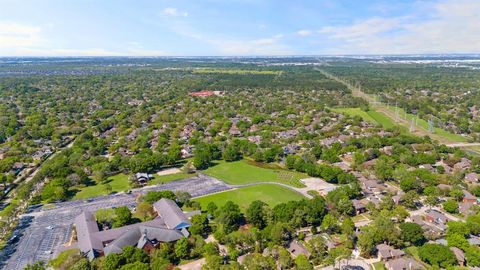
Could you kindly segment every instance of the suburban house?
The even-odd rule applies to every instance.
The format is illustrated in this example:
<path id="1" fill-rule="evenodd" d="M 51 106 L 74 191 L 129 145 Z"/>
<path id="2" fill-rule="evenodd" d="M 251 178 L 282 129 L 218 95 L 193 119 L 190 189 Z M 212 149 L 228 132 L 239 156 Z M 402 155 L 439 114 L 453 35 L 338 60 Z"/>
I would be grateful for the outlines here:
<path id="1" fill-rule="evenodd" d="M 158 215 L 155 219 L 145 222 L 134 224 L 112 229 L 100 231 L 93 213 L 85 211 L 75 218 L 74 222 L 76 228 L 78 243 L 78 247 L 83 255 L 92 260 L 97 257 L 107 255 L 113 253 L 121 253 L 124 247 L 129 246 L 135 246 L 148 252 L 161 242 L 173 242 L 178 240 L 183 237 L 188 237 L 189 233 L 187 229 L 191 224 L 188 218 L 189 214 L 184 214 L 174 201 L 163 198 L 154 204 L 154 209 Z"/>
<path id="2" fill-rule="evenodd" d="M 365 203 L 361 200 L 353 199 L 352 202 L 354 208 L 357 215 L 363 213 L 367 211 Z"/>
<path id="3" fill-rule="evenodd" d="M 442 213 L 440 211 L 434 210 L 427 210 L 426 213 L 425 220 L 431 223 L 433 223 L 439 225 L 444 225 L 448 222 L 448 218 Z"/>
<path id="4" fill-rule="evenodd" d="M 195 92 L 189 93 L 190 96 L 199 97 L 207 97 L 215 95 L 215 92 L 213 91 L 202 91 L 200 92 Z"/>
<path id="5" fill-rule="evenodd" d="M 136 181 L 140 184 L 146 184 L 149 180 L 153 178 L 153 175 L 146 173 L 136 173 L 134 176 Z"/>
<path id="6" fill-rule="evenodd" d="M 387 261 L 393 259 L 397 259 L 403 257 L 405 254 L 405 252 L 401 250 L 393 248 L 394 247 L 384 244 L 380 244 L 376 246 L 378 257 L 381 260 Z"/>
<path id="7" fill-rule="evenodd" d="M 469 203 L 476 204 L 477 202 L 477 197 L 473 195 L 469 192 L 467 190 L 463 190 L 463 194 L 464 196 L 462 201 L 465 203 Z"/>
<path id="8" fill-rule="evenodd" d="M 424 269 L 418 262 L 411 258 L 407 257 L 403 257 L 401 258 L 395 259 L 385 262 L 385 266 L 387 270 L 415 270 Z"/>
<path id="9" fill-rule="evenodd" d="M 450 247 L 450 249 L 454 254 L 456 258 L 459 265 L 463 267 L 465 264 L 465 256 L 464 252 L 460 249 L 456 247 Z"/>
<path id="10" fill-rule="evenodd" d="M 469 173 L 468 172 L 465 176 L 465 181 L 472 183 L 478 183 L 479 179 L 479 175 L 477 173 L 473 172 Z"/>

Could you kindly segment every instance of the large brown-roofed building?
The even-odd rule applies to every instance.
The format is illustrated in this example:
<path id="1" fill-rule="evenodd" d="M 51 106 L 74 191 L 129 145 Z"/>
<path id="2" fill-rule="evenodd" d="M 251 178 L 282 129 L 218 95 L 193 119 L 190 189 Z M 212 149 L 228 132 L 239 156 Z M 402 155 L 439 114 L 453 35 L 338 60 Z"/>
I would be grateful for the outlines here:
<path id="1" fill-rule="evenodd" d="M 154 210 L 158 213 L 158 217 L 150 221 L 129 225 L 114 229 L 99 231 L 97 223 L 94 216 L 91 212 L 85 211 L 75 218 L 75 223 L 78 241 L 78 247 L 84 256 L 92 260 L 96 257 L 113 253 L 121 253 L 124 247 L 129 246 L 134 246 L 144 249 L 148 251 L 160 242 L 173 242 L 178 240 L 183 237 L 188 237 L 189 233 L 187 230 L 191 225 L 186 214 L 182 212 L 175 202 L 168 199 L 163 198 L 154 204 Z"/>

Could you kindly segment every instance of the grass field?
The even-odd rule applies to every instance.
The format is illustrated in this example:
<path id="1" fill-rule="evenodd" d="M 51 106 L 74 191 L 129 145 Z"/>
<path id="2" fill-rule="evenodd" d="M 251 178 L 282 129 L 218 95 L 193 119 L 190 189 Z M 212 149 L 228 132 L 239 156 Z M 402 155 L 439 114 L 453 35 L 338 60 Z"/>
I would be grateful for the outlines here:
<path id="1" fill-rule="evenodd" d="M 272 207 L 280 203 L 286 202 L 294 200 L 299 200 L 305 198 L 300 194 L 287 188 L 273 184 L 261 184 L 252 186 L 219 193 L 206 196 L 194 199 L 200 203 L 203 209 L 205 209 L 209 202 L 215 202 L 219 207 L 230 200 L 239 205 L 242 209 L 246 209 L 252 201 L 260 200 L 268 204 Z"/>
<path id="2" fill-rule="evenodd" d="M 405 118 L 410 124 L 413 118 L 415 120 L 417 130 L 419 128 L 423 130 L 428 132 L 429 126 L 428 122 L 420 118 L 416 119 L 414 115 L 410 114 L 405 114 L 405 111 L 401 108 L 393 106 L 383 106 L 393 113 L 398 113 L 399 117 Z M 432 137 L 439 139 L 443 141 L 460 142 L 466 142 L 469 140 L 461 135 L 452 133 L 438 127 L 434 127 L 434 134 L 431 134 Z"/>
<path id="3" fill-rule="evenodd" d="M 266 167 L 261 163 L 257 163 L 246 160 L 232 162 L 218 161 L 217 164 L 204 171 L 205 174 L 218 178 L 230 184 L 235 184 L 239 185 L 258 182 L 277 182 L 287 184 L 296 187 L 304 187 L 304 185 L 298 180 L 309 177 L 306 174 L 279 169 L 275 169 Z"/>
<path id="4" fill-rule="evenodd" d="M 395 127 L 396 125 L 389 117 L 382 113 L 374 110 L 371 110 L 366 113 L 371 117 L 378 123 L 382 125 L 386 129 Z"/>
<path id="5" fill-rule="evenodd" d="M 333 108 L 332 111 L 345 114 L 352 116 L 359 116 L 364 120 L 373 124 L 378 124 L 382 125 L 386 129 L 395 127 L 396 125 L 389 117 L 380 112 L 378 112 L 374 110 L 364 111 L 359 108 Z"/>
<path id="6" fill-rule="evenodd" d="M 332 108 L 332 111 L 339 113 L 346 114 L 350 116 L 359 116 L 364 120 L 373 124 L 379 124 L 373 117 L 366 112 L 362 110 L 359 108 Z"/>
<path id="7" fill-rule="evenodd" d="M 162 176 L 155 174 L 153 179 L 147 184 L 152 185 L 160 184 L 177 180 L 189 178 L 194 176 L 197 174 L 191 173 L 193 174 L 183 173 L 174 173 L 176 174 L 162 175 Z"/>
<path id="8" fill-rule="evenodd" d="M 108 193 L 106 184 L 97 184 L 95 185 L 87 186 L 79 189 L 79 190 L 75 195 L 73 199 L 81 199 L 93 197 L 103 195 L 107 195 Z M 109 182 L 108 183 L 111 187 L 112 192 L 126 191 L 131 188 L 130 182 L 127 175 L 123 174 L 118 174 L 108 178 Z"/>
<path id="9" fill-rule="evenodd" d="M 218 73 L 225 74 L 246 75 L 281 75 L 283 71 L 267 70 L 258 70 L 236 69 L 232 69 L 210 68 L 199 68 L 193 70 L 193 73 L 204 74 Z"/>

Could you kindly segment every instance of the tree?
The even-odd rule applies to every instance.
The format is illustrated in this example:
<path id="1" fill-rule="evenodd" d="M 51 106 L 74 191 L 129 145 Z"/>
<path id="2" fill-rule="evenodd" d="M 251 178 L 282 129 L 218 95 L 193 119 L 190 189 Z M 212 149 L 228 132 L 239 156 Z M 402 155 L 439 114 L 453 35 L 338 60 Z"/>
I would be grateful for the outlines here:
<path id="1" fill-rule="evenodd" d="M 175 256 L 178 258 L 182 259 L 186 259 L 188 256 L 190 252 L 190 246 L 187 238 L 180 238 L 175 244 Z"/>
<path id="2" fill-rule="evenodd" d="M 149 262 L 149 258 L 147 253 L 142 249 L 137 248 L 133 246 L 126 246 L 123 250 L 122 255 L 124 259 L 127 264 L 138 262 L 146 263 Z"/>
<path id="3" fill-rule="evenodd" d="M 253 253 L 245 256 L 245 258 L 243 264 L 244 265 L 246 269 L 253 270 L 274 270 L 276 269 L 276 265 L 275 260 L 271 257 L 265 257 L 258 253 Z"/>
<path id="4" fill-rule="evenodd" d="M 224 226 L 225 233 L 229 233 L 237 229 L 238 229 L 243 217 L 241 212 L 239 206 L 231 201 L 227 201 L 224 206 L 221 207 L 216 213 L 216 221 Z"/>
<path id="5" fill-rule="evenodd" d="M 114 212 L 116 217 L 114 223 L 113 222 L 113 227 L 121 227 L 125 225 L 131 224 L 133 220 L 132 217 L 132 213 L 131 213 L 129 208 L 125 206 L 120 207 L 116 208 L 115 208 Z"/>
<path id="6" fill-rule="evenodd" d="M 448 246 L 460 248 L 460 249 L 465 250 L 470 246 L 468 241 L 463 235 L 456 233 L 452 234 L 448 234 L 446 237 L 447 243 L 448 241 Z"/>
<path id="7" fill-rule="evenodd" d="M 144 201 L 137 204 L 136 211 L 137 216 L 143 221 L 146 221 L 152 219 L 154 215 L 154 211 L 152 206 L 153 205 L 145 201 Z"/>
<path id="8" fill-rule="evenodd" d="M 471 246 L 466 249 L 465 256 L 469 266 L 471 267 L 480 266 L 480 248 L 475 246 Z"/>
<path id="9" fill-rule="evenodd" d="M 400 228 L 401 232 L 400 235 L 402 240 L 417 246 L 422 245 L 425 241 L 426 240 L 424 234 L 424 232 L 421 226 L 415 223 L 408 222 L 400 224 Z"/>
<path id="10" fill-rule="evenodd" d="M 461 201 L 463 199 L 464 195 L 462 190 L 457 188 L 450 190 L 450 196 L 457 201 Z"/>
<path id="11" fill-rule="evenodd" d="M 103 263 L 103 269 L 108 270 L 116 270 L 120 268 L 121 266 L 125 264 L 125 260 L 123 256 L 119 254 L 111 253 L 104 258 Z"/>
<path id="12" fill-rule="evenodd" d="M 295 260 L 295 265 L 297 270 L 313 270 L 313 266 L 312 265 L 309 261 L 307 257 L 303 254 L 300 254 Z"/>
<path id="13" fill-rule="evenodd" d="M 43 261 L 38 261 L 33 264 L 29 264 L 23 269 L 26 270 L 44 270 L 46 269 L 45 264 Z"/>
<path id="14" fill-rule="evenodd" d="M 205 263 L 202 267 L 202 270 L 216 270 L 221 269 L 222 266 L 224 261 L 222 257 L 218 255 L 209 255 L 205 257 L 206 259 Z"/>
<path id="15" fill-rule="evenodd" d="M 288 243 L 291 240 L 292 236 L 292 229 L 286 224 L 279 222 L 270 226 L 270 239 L 272 243 L 279 245 L 284 245 Z"/>
<path id="16" fill-rule="evenodd" d="M 207 213 L 211 215 L 212 216 L 214 216 L 216 211 L 218 208 L 218 206 L 213 202 L 209 202 L 207 206 Z"/>
<path id="17" fill-rule="evenodd" d="M 453 252 L 446 246 L 438 244 L 430 244 L 426 243 L 418 249 L 421 260 L 434 266 L 446 268 L 457 264 L 456 258 Z"/>
<path id="18" fill-rule="evenodd" d="M 328 253 L 327 251 L 328 249 L 326 245 L 325 239 L 321 236 L 316 235 L 318 236 L 311 237 L 313 238 L 307 243 L 307 247 L 309 250 L 311 254 L 312 261 L 317 265 L 321 264 L 323 260 L 324 260 Z"/>
<path id="19" fill-rule="evenodd" d="M 149 264 L 140 262 L 133 262 L 135 263 L 131 263 L 123 265 L 120 269 L 121 270 L 150 270 L 150 268 Z"/>
<path id="20" fill-rule="evenodd" d="M 192 226 L 189 229 L 190 233 L 197 235 L 206 235 L 208 234 L 210 230 L 209 221 L 206 215 L 207 214 L 200 214 L 198 215 L 194 215 L 191 219 Z"/>
<path id="21" fill-rule="evenodd" d="M 229 162 L 237 160 L 241 158 L 241 154 L 240 151 L 237 146 L 233 143 L 232 143 L 228 145 L 227 146 L 222 153 L 222 157 L 224 160 Z"/>
<path id="22" fill-rule="evenodd" d="M 449 213 L 458 213 L 458 207 L 459 207 L 458 203 L 454 200 L 448 199 L 450 200 L 445 201 L 442 205 L 444 210 L 448 212 Z"/>
<path id="23" fill-rule="evenodd" d="M 418 199 L 418 195 L 416 191 L 412 190 L 410 191 L 405 193 L 401 198 L 401 203 L 406 207 L 411 209 L 415 209 L 416 207 L 415 201 Z"/>
<path id="24" fill-rule="evenodd" d="M 247 222 L 251 223 L 255 226 L 260 229 L 262 229 L 267 225 L 267 221 L 265 216 L 264 213 L 264 209 L 267 205 L 267 204 L 261 201 L 257 200 L 253 201 L 247 209 L 246 212 L 246 216 Z"/>
<path id="25" fill-rule="evenodd" d="M 73 264 L 70 268 L 67 269 L 71 270 L 90 270 L 92 266 L 91 265 L 87 258 L 83 258 Z"/>
<path id="26" fill-rule="evenodd" d="M 331 214 L 326 214 L 322 222 L 321 227 L 322 229 L 330 234 L 337 231 L 338 229 L 338 220 L 335 216 Z"/>
<path id="27" fill-rule="evenodd" d="M 353 236 L 355 232 L 355 225 L 354 223 L 350 217 L 347 217 L 342 221 L 341 228 L 342 233 L 351 236 Z"/>

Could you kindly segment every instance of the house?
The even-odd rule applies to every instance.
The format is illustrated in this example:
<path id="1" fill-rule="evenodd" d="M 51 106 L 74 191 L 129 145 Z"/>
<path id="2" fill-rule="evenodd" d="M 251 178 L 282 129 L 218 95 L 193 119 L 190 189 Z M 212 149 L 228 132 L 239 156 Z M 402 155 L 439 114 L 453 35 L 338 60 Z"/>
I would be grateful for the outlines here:
<path id="1" fill-rule="evenodd" d="M 470 160 L 466 158 L 461 158 L 461 160 L 453 166 L 455 170 L 460 171 L 466 170 L 470 168 L 471 164 Z"/>
<path id="2" fill-rule="evenodd" d="M 385 266 L 387 270 L 414 270 L 425 269 L 418 262 L 413 259 L 409 257 L 404 257 L 396 259 L 395 259 L 385 262 Z"/>
<path id="3" fill-rule="evenodd" d="M 232 128 L 230 128 L 228 133 L 230 134 L 228 135 L 235 136 L 240 136 L 241 134 L 241 132 L 239 128 L 235 125 L 235 124 L 230 127 Z"/>
<path id="4" fill-rule="evenodd" d="M 193 92 L 189 93 L 190 96 L 195 97 L 207 97 L 215 95 L 215 92 L 213 91 L 201 91 L 199 92 Z"/>
<path id="5" fill-rule="evenodd" d="M 289 245 L 287 249 L 291 254 L 293 258 L 295 258 L 302 254 L 306 256 L 307 258 L 310 256 L 310 252 L 308 250 L 301 242 L 294 240 Z"/>
<path id="6" fill-rule="evenodd" d="M 462 268 L 465 264 L 465 255 L 463 251 L 456 247 L 450 247 L 450 249 L 454 254 L 457 260 L 458 263 Z"/>
<path id="7" fill-rule="evenodd" d="M 143 249 L 148 252 L 155 247 L 161 242 L 173 242 L 189 235 L 188 229 L 191 225 L 187 217 L 181 210 L 174 201 L 163 198 L 154 204 L 154 208 L 158 215 L 155 219 L 146 222 L 134 224 L 112 229 L 100 231 L 94 216 L 91 212 L 85 211 L 75 218 L 74 222 L 76 229 L 78 242 L 77 246 L 83 255 L 92 260 L 97 257 L 114 253 L 121 253 L 124 247 L 129 246 L 135 246 Z"/>
<path id="8" fill-rule="evenodd" d="M 448 218 L 442 213 L 440 211 L 436 210 L 432 209 L 434 210 L 427 210 L 426 213 L 425 220 L 431 223 L 439 225 L 444 225 L 448 222 Z"/>
<path id="9" fill-rule="evenodd" d="M 472 194 L 466 190 L 462 190 L 462 191 L 464 195 L 462 202 L 467 203 L 477 204 L 477 197 Z"/>
<path id="10" fill-rule="evenodd" d="M 401 250 L 393 248 L 394 247 L 384 244 L 380 244 L 376 246 L 378 258 L 381 260 L 387 261 L 393 259 L 397 259 L 403 257 L 405 254 L 405 252 Z"/>
<path id="11" fill-rule="evenodd" d="M 25 164 L 21 162 L 15 162 L 12 167 L 12 170 L 15 175 L 17 175 L 25 168 Z"/>
<path id="12" fill-rule="evenodd" d="M 257 145 L 261 143 L 262 137 L 260 135 L 256 135 L 254 136 L 249 136 L 247 139 L 251 142 L 257 144 Z"/>
<path id="13" fill-rule="evenodd" d="M 151 179 L 153 179 L 153 175 L 146 173 L 136 173 L 134 176 L 135 180 L 140 184 L 145 184 Z"/>
<path id="14" fill-rule="evenodd" d="M 471 237 L 467 239 L 470 245 L 480 246 L 480 237 L 474 236 L 469 236 Z"/>
<path id="15" fill-rule="evenodd" d="M 479 175 L 477 173 L 473 172 L 469 173 L 467 173 L 464 178 L 465 180 L 466 181 L 470 183 L 478 183 L 479 179 Z"/>
<path id="16" fill-rule="evenodd" d="M 360 200 L 353 199 L 352 202 L 352 203 L 357 215 L 362 213 L 366 212 L 366 205 Z"/>
<path id="17" fill-rule="evenodd" d="M 463 202 L 459 203 L 459 212 L 465 216 L 472 214 L 473 210 L 472 212 L 471 208 L 474 204 L 470 202 Z"/>
<path id="18" fill-rule="evenodd" d="M 434 169 L 432 165 L 430 164 L 423 164 L 419 166 L 419 168 L 431 171 L 434 171 Z"/>

